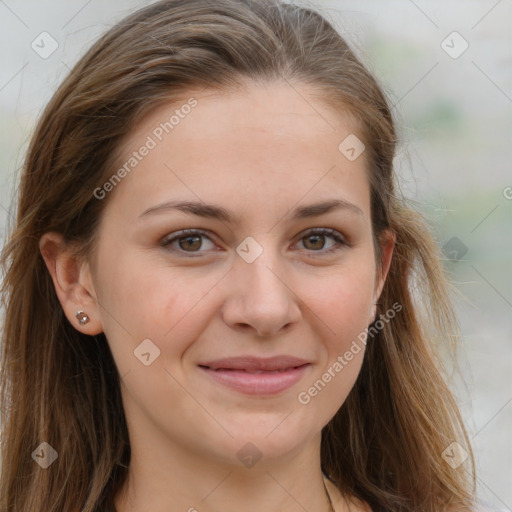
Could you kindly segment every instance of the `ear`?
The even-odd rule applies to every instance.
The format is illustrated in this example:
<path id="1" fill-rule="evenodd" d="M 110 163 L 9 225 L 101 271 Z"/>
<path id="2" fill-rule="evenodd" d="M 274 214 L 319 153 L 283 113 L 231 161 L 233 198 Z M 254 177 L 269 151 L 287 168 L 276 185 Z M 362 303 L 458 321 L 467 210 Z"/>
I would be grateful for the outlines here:
<path id="1" fill-rule="evenodd" d="M 71 251 L 60 233 L 48 232 L 43 235 L 39 242 L 39 248 L 53 281 L 56 293 L 68 320 L 78 331 L 88 335 L 95 335 L 103 332 L 103 327 L 101 322 L 89 264 L 83 261 Z M 77 311 L 83 311 L 89 317 L 89 321 L 82 326 L 76 317 Z"/>
<path id="2" fill-rule="evenodd" d="M 373 304 L 370 313 L 370 324 L 376 319 L 377 309 L 377 304 L 383 289 L 390 267 L 396 239 L 396 234 L 392 231 L 388 229 L 382 235 L 380 240 L 381 248 L 381 256 L 382 254 L 381 264 L 377 271 L 374 290 Z"/>

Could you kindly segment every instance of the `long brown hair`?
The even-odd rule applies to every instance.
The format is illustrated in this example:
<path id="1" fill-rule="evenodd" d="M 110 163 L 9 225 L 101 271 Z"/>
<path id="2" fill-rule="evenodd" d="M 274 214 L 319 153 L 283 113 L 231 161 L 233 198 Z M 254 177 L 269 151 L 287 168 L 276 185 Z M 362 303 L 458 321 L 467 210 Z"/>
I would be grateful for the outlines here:
<path id="1" fill-rule="evenodd" d="M 108 199 L 100 201 L 92 193 L 112 176 L 120 142 L 146 114 L 193 88 L 243 87 L 245 81 L 287 81 L 291 87 L 305 85 L 315 89 L 321 101 L 354 117 L 367 149 L 373 231 L 377 258 L 380 236 L 389 228 L 396 234 L 396 245 L 388 277 L 378 305 L 381 314 L 399 303 L 403 309 L 368 341 L 364 362 L 355 385 L 342 407 L 322 432 L 321 470 L 343 491 L 366 501 L 374 511 L 394 512 L 464 510 L 471 508 L 475 483 L 473 455 L 457 405 L 443 377 L 432 340 L 453 344 L 457 330 L 437 246 L 423 218 L 398 193 L 392 166 L 397 138 L 390 108 L 380 86 L 327 19 L 311 9 L 269 0 L 163 0 L 144 8 L 119 22 L 95 43 L 70 72 L 45 109 L 32 138 L 21 178 L 16 220 L 2 254 L 4 272 L 3 297 L 5 309 L 2 367 L 2 471 L 0 487 L 0 512 L 106 511 L 125 479 L 131 455 L 120 391 L 120 381 L 105 335 L 85 336 L 67 322 L 37 244 L 47 231 L 58 231 L 86 257 L 91 251 L 103 209 Z M 44 440 L 59 453 L 50 471 L 39 468 L 30 455 Z M 468 461 L 455 469 L 443 459 L 443 451 L 455 441 L 468 453 Z"/>

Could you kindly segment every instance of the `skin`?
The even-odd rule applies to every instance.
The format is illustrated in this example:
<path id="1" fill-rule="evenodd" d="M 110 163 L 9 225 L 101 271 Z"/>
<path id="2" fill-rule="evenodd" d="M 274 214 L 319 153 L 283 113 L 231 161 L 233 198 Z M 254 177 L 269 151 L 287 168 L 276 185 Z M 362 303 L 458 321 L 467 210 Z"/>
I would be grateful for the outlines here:
<path id="1" fill-rule="evenodd" d="M 321 431 L 345 400 L 360 371 L 365 346 L 307 405 L 299 403 L 297 393 L 309 389 L 372 321 L 392 256 L 394 240 L 390 233 L 384 244 L 381 270 L 376 265 L 370 218 L 370 191 L 364 154 L 350 162 L 337 147 L 352 132 L 349 120 L 321 104 L 306 87 L 292 89 L 287 83 L 249 85 L 239 92 L 193 92 L 181 102 L 159 108 L 136 127 L 121 148 L 126 157 L 142 146 L 152 131 L 192 96 L 199 104 L 107 195 L 97 248 L 88 262 L 75 259 L 58 233 L 46 233 L 39 243 L 67 318 L 79 331 L 91 335 L 105 332 L 122 380 L 122 394 L 133 453 L 127 483 L 115 499 L 118 512 L 180 510 L 269 512 L 329 511 L 320 468 Z M 274 396 L 248 396 L 218 384 L 198 368 L 198 362 L 247 354 L 265 357 L 282 354 L 304 358 L 312 363 L 298 384 Z M 139 217 L 146 209 L 170 200 L 202 201 L 222 206 L 240 218 L 237 224 L 169 209 Z M 331 199 L 343 199 L 360 208 L 361 214 L 342 208 L 307 219 L 291 220 L 294 208 Z M 192 240 L 192 249 L 187 252 L 186 238 L 162 248 L 161 240 L 183 229 L 204 229 L 212 236 Z M 253 263 L 247 263 L 235 250 L 248 235 L 254 238 L 264 251 Z M 147 367 L 133 353 L 143 339 L 151 339 L 161 354 Z M 243 466 L 236 454 L 248 441 L 262 457 L 252 468 Z M 310 228 L 336 229 L 350 245 L 338 245 L 330 235 L 316 239 L 303 233 Z M 328 486 L 337 512 L 350 509 L 335 487 Z M 75 317 L 76 310 L 85 310 L 91 321 L 80 327 Z M 351 510 L 370 510 L 361 503 L 353 501 Z"/>

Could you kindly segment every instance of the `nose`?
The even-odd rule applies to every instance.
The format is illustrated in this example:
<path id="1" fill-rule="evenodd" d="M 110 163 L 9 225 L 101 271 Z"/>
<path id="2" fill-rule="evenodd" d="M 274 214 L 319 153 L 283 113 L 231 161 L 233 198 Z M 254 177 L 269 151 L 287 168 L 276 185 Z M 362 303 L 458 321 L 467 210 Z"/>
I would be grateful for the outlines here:
<path id="1" fill-rule="evenodd" d="M 269 254 L 271 249 L 266 249 L 253 263 L 248 263 L 239 258 L 235 261 L 230 279 L 229 295 L 224 304 L 222 312 L 224 322 L 233 329 L 244 331 L 254 330 L 260 337 L 270 337 L 278 334 L 301 319 L 301 311 L 298 298 L 284 266 L 277 261 L 278 256 L 272 258 Z"/>

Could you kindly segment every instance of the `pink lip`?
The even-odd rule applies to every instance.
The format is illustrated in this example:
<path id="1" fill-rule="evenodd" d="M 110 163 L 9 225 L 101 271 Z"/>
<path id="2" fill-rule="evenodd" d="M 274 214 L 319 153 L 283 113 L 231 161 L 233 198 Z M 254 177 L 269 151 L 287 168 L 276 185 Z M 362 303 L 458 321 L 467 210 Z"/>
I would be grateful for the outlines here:
<path id="1" fill-rule="evenodd" d="M 209 375 L 219 383 L 243 393 L 251 395 L 271 395 L 279 393 L 291 387 L 299 381 L 310 365 L 309 361 L 289 356 L 279 356 L 265 359 L 249 356 L 226 358 L 199 364 L 199 368 Z"/>

